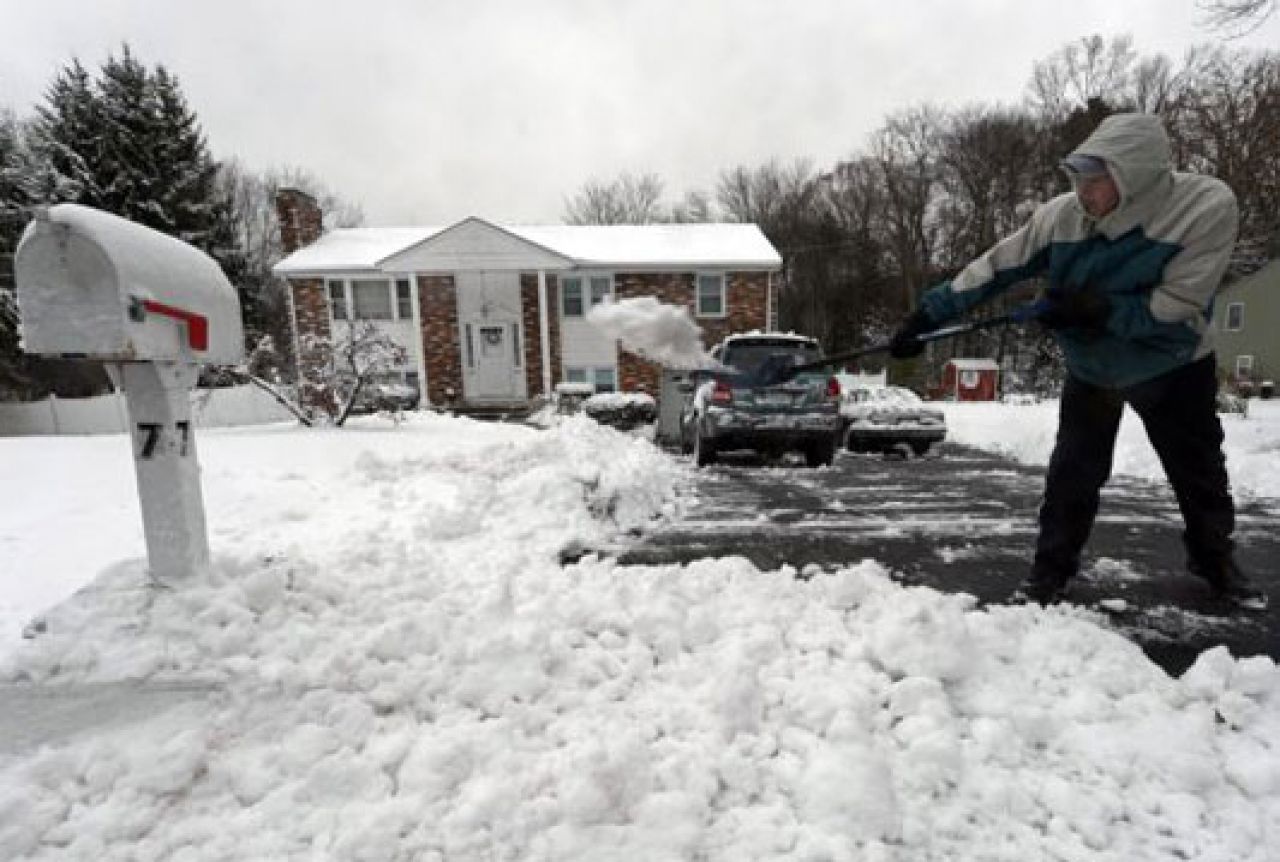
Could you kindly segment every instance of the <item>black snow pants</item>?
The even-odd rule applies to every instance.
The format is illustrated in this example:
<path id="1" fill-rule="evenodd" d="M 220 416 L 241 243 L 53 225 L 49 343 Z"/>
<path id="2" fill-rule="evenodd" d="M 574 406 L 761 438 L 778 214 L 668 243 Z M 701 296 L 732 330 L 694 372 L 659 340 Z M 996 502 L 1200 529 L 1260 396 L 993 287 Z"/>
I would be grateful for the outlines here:
<path id="1" fill-rule="evenodd" d="M 1061 585 L 1078 572 L 1081 554 L 1097 513 L 1101 488 L 1110 475 L 1115 441 L 1124 406 L 1127 402 L 1141 419 L 1176 496 L 1185 525 L 1183 536 L 1190 570 L 1205 575 L 1222 571 L 1233 554 L 1234 509 L 1222 448 L 1224 436 L 1216 410 L 1217 381 L 1215 356 L 1211 355 L 1158 377 L 1124 389 L 1105 389 L 1068 376 L 1062 392 L 1058 430 L 1039 515 L 1039 531 L 1031 578 Z"/>

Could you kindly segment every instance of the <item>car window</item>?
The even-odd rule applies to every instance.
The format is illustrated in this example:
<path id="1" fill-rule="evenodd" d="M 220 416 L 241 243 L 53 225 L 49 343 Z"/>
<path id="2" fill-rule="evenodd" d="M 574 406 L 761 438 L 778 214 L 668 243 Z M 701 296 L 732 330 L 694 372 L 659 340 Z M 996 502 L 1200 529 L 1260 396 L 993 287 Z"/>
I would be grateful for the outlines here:
<path id="1" fill-rule="evenodd" d="M 782 354 L 792 358 L 793 364 L 802 364 L 820 359 L 820 353 L 814 345 L 801 342 L 739 342 L 730 344 L 724 350 L 724 363 L 746 374 L 753 374 L 767 358 L 776 354 Z"/>

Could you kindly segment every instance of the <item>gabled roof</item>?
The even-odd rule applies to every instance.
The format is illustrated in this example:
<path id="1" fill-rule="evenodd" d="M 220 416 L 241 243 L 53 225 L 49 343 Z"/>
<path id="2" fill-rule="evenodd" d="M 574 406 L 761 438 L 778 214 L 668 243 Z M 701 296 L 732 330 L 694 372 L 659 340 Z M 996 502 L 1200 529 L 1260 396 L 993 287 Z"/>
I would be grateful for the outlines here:
<path id="1" fill-rule="evenodd" d="M 384 263 L 416 247 L 429 248 L 430 241 L 469 223 L 484 225 L 530 244 L 530 257 L 537 260 L 539 250 L 566 259 L 569 265 L 584 268 L 714 268 L 777 269 L 782 258 L 754 224 L 685 224 L 602 226 L 518 226 L 496 225 L 472 217 L 447 228 L 432 227 L 335 229 L 327 233 L 312 244 L 289 255 L 272 269 L 281 276 L 313 275 L 330 272 L 381 271 Z M 408 254 L 400 260 L 413 259 Z"/>

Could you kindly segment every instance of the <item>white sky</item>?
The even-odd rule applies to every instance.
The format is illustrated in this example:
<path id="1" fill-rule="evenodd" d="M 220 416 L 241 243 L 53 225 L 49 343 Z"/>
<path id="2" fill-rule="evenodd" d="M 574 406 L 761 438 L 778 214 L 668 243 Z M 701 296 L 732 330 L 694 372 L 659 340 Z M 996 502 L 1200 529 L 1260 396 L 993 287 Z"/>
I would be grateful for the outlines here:
<path id="1" fill-rule="evenodd" d="M 136 0 L 43 0 L 4 4 L 5 49 L 0 58 L 0 104 L 27 115 L 60 67 L 75 55 L 93 69 L 126 40 L 147 65 L 163 64 L 177 74 L 218 158 L 236 156 L 255 169 L 294 164 L 312 170 L 340 194 L 363 205 L 370 225 L 451 223 L 471 214 L 508 223 L 559 222 L 565 199 L 591 177 L 609 179 L 624 171 L 653 171 L 663 178 L 671 200 L 693 187 L 711 191 L 722 169 L 804 156 L 823 166 L 856 152 L 888 113 L 925 101 L 947 106 L 1021 100 L 1034 61 L 1083 36 L 1133 34 L 1138 51 L 1179 57 L 1187 46 L 1214 38 L 1197 26 L 1196 0 L 905 0 L 896 4 L 858 0 L 423 0 L 344 2 L 325 0 L 229 0 L 199 4 Z M 1279 16 L 1239 44 L 1253 48 L 1280 44 Z"/>

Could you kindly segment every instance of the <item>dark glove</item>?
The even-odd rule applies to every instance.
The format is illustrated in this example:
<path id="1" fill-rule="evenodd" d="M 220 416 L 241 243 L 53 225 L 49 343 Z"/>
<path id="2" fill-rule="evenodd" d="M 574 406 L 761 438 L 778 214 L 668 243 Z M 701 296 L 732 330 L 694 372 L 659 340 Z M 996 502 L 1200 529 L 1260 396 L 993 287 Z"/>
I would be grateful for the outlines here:
<path id="1" fill-rule="evenodd" d="M 919 356 L 925 350 L 925 342 L 919 340 L 919 336 L 931 332 L 937 328 L 937 323 L 922 309 L 918 309 L 906 318 L 892 337 L 889 344 L 889 351 L 891 356 L 896 359 L 909 359 Z"/>
<path id="2" fill-rule="evenodd" d="M 1036 319 L 1047 329 L 1056 330 L 1070 328 L 1099 331 L 1104 329 L 1111 312 L 1111 304 L 1105 295 L 1092 289 L 1085 288 L 1068 291 L 1051 290 L 1047 293 L 1045 306 Z"/>

